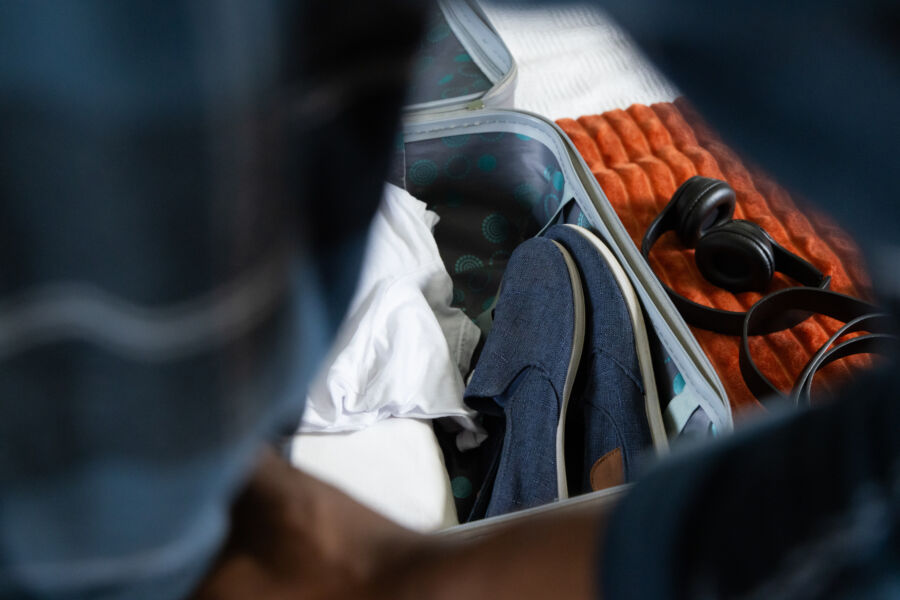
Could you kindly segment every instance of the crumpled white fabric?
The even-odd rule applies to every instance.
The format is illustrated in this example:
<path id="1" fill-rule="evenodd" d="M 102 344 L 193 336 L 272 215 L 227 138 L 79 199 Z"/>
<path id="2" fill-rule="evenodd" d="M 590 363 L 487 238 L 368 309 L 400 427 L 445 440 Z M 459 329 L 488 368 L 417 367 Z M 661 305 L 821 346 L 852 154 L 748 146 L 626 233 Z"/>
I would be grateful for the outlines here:
<path id="1" fill-rule="evenodd" d="M 331 350 L 309 391 L 301 431 L 333 432 L 359 430 L 389 417 L 408 417 L 424 419 L 454 416 L 467 431 L 478 431 L 473 419 L 475 413 L 463 404 L 464 377 L 480 335 L 479 330 L 461 310 L 451 307 L 452 283 L 439 254 L 432 232 L 439 217 L 401 188 L 388 184 L 371 225 L 358 286 Z"/>

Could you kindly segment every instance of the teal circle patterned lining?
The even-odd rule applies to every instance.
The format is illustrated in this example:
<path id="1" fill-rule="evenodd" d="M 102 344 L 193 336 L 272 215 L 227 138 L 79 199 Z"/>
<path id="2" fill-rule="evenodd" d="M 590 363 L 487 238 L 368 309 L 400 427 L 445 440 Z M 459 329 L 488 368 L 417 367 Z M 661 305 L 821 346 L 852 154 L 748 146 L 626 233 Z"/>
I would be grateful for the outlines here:
<path id="1" fill-rule="evenodd" d="M 444 204 L 449 207 L 458 207 L 462 205 L 463 197 L 459 192 L 453 191 L 449 191 L 446 195 Z"/>
<path id="2" fill-rule="evenodd" d="M 565 179 L 563 175 L 560 171 L 556 171 L 552 177 L 552 183 L 554 187 L 557 191 L 562 191 L 565 183 Z"/>
<path id="3" fill-rule="evenodd" d="M 483 267 L 483 263 L 481 259 L 473 255 L 467 254 L 459 257 L 455 263 L 454 270 L 457 273 L 461 273 L 476 269 Z"/>
<path id="4" fill-rule="evenodd" d="M 470 138 L 470 134 L 463 134 L 465 135 L 449 136 L 441 138 L 443 143 L 448 147 L 455 148 L 464 146 L 468 142 Z"/>
<path id="5" fill-rule="evenodd" d="M 450 35 L 451 31 L 449 27 L 446 23 L 441 23 L 429 30 L 425 38 L 431 43 L 436 43 L 446 38 Z"/>
<path id="6" fill-rule="evenodd" d="M 556 195 L 552 194 L 547 194 L 543 200 L 543 205 L 545 216 L 545 218 L 549 219 L 557 209 L 559 206 L 560 200 Z"/>
<path id="7" fill-rule="evenodd" d="M 481 269 L 473 269 L 468 272 L 467 277 L 467 282 L 471 291 L 476 292 L 484 291 L 491 279 L 490 274 Z"/>
<path id="8" fill-rule="evenodd" d="M 422 55 L 416 62 L 413 70 L 417 73 L 422 73 L 426 71 L 431 67 L 434 62 L 434 57 L 429 55 Z"/>
<path id="9" fill-rule="evenodd" d="M 508 220 L 502 215 L 498 213 L 492 213 L 485 218 L 482 223 L 482 233 L 486 240 L 490 242 L 499 244 L 505 241 L 509 238 L 511 228 Z"/>
<path id="10" fill-rule="evenodd" d="M 481 307 L 482 311 L 486 311 L 490 309 L 495 299 L 495 296 L 491 296 L 487 298 L 486 298 L 482 304 Z"/>
<path id="11" fill-rule="evenodd" d="M 672 387 L 673 395 L 678 395 L 684 390 L 685 386 L 685 382 L 683 377 L 681 373 L 677 373 L 672 382 Z"/>
<path id="12" fill-rule="evenodd" d="M 484 75 L 483 74 L 474 63 L 469 62 L 467 63 L 462 63 L 457 69 L 457 73 L 463 76 L 468 78 L 479 79 L 483 79 Z"/>
<path id="13" fill-rule="evenodd" d="M 470 161 L 464 154 L 457 154 L 448 159 L 444 167 L 444 172 L 446 176 L 452 179 L 460 179 L 465 177 L 469 173 L 470 167 Z"/>
<path id="14" fill-rule="evenodd" d="M 511 255 L 510 251 L 504 250 L 498 250 L 491 254 L 489 261 L 489 265 L 492 266 L 499 265 L 503 261 L 507 260 Z"/>
<path id="15" fill-rule="evenodd" d="M 470 62 L 472 61 L 471 57 L 468 52 L 464 52 L 459 54 L 454 57 L 454 61 L 460 63 Z"/>
<path id="16" fill-rule="evenodd" d="M 451 131 L 442 136 L 406 144 L 408 167 L 421 159 L 432 159 L 438 167 L 438 175 L 430 186 L 415 185 L 407 177 L 410 193 L 421 195 L 442 218 L 436 232 L 437 243 L 446 257 L 454 288 L 453 303 L 470 316 L 480 314 L 496 292 L 512 251 L 518 242 L 534 234 L 545 221 L 542 214 L 545 209 L 552 215 L 558 208 L 562 195 L 554 185 L 554 176 L 562 171 L 555 159 L 536 139 L 491 128 L 485 131 Z M 456 75 L 446 88 L 457 86 L 464 78 Z M 446 70 L 431 77 L 430 81 L 433 86 Z M 576 210 L 570 217 L 574 223 L 580 212 Z M 455 236 L 464 229 L 465 233 L 450 241 L 449 236 Z M 502 181 L 502 189 L 493 184 Z M 459 51 L 449 54 L 451 60 Z M 557 175 L 557 186 L 561 181 Z"/>
<path id="17" fill-rule="evenodd" d="M 496 168 L 497 162 L 496 157 L 490 154 L 485 154 L 478 158 L 478 167 L 484 172 L 488 172 L 492 171 Z"/>
<path id="18" fill-rule="evenodd" d="M 489 132 L 487 133 L 480 133 L 479 137 L 486 141 L 498 141 L 504 137 L 505 132 Z"/>
<path id="19" fill-rule="evenodd" d="M 438 168 L 435 162 L 427 159 L 422 159 L 414 162 L 409 169 L 409 178 L 412 183 L 423 186 L 431 184 L 436 178 L 438 174 Z"/>
<path id="20" fill-rule="evenodd" d="M 590 225 L 584 213 L 579 213 L 577 221 L 577 224 L 581 227 L 588 228 L 591 226 Z"/>
<path id="21" fill-rule="evenodd" d="M 533 186 L 528 183 L 521 183 L 513 190 L 513 197 L 523 210 L 530 210 L 538 201 L 540 196 L 538 191 Z"/>
<path id="22" fill-rule="evenodd" d="M 438 85 L 444 85 L 452 81 L 454 77 L 453 74 L 447 74 L 438 81 Z"/>
<path id="23" fill-rule="evenodd" d="M 472 92 L 469 86 L 447 86 L 441 93 L 441 98 L 445 99 L 448 98 L 454 98 L 464 96 Z"/>
<path id="24" fill-rule="evenodd" d="M 462 476 L 457 476 L 452 479 L 451 484 L 451 490 L 455 498 L 464 499 L 470 497 L 473 491 L 473 485 L 469 478 Z"/>

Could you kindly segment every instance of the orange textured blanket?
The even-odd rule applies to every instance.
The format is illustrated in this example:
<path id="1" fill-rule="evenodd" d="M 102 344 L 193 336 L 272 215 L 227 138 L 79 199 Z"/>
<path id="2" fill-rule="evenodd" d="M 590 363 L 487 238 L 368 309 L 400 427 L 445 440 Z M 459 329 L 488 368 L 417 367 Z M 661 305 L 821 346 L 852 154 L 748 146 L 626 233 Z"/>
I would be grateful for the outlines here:
<path id="1" fill-rule="evenodd" d="M 681 98 L 675 102 L 633 106 L 596 115 L 558 121 L 583 156 L 634 242 L 639 246 L 645 230 L 682 182 L 696 174 L 727 180 L 738 196 L 734 218 L 748 219 L 762 225 L 777 242 L 806 259 L 832 278 L 832 290 L 866 299 L 871 291 L 860 253 L 853 241 L 824 214 L 799 207 L 788 193 L 761 172 L 743 163 Z M 791 329 L 751 339 L 751 349 L 762 371 L 781 389 L 787 391 L 813 352 L 840 326 L 839 322 L 817 315 Z M 733 294 L 706 282 L 693 261 L 693 250 L 683 248 L 672 231 L 661 238 L 649 258 L 654 272 L 677 292 L 694 301 L 726 310 L 746 311 L 762 295 L 752 292 Z M 738 362 L 739 338 L 691 328 L 722 379 L 737 417 L 760 406 L 743 383 Z M 854 356 L 826 367 L 815 380 L 814 395 L 833 389 L 855 369 L 869 364 L 869 357 Z M 793 284 L 787 277 L 777 274 L 770 291 Z"/>

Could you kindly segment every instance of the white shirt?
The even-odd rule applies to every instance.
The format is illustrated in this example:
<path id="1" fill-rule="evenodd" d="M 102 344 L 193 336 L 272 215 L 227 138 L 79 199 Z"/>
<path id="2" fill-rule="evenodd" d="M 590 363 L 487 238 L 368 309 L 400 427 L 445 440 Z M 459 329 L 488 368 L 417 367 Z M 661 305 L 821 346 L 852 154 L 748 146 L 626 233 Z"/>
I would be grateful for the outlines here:
<path id="1" fill-rule="evenodd" d="M 461 310 L 451 307 L 452 283 L 439 254 L 432 232 L 439 217 L 401 188 L 388 184 L 371 226 L 358 286 L 331 350 L 310 389 L 301 431 L 356 431 L 391 416 L 420 418 L 455 417 L 468 431 L 478 430 L 471 420 L 475 413 L 463 405 L 464 377 L 480 334 L 479 330 Z"/>

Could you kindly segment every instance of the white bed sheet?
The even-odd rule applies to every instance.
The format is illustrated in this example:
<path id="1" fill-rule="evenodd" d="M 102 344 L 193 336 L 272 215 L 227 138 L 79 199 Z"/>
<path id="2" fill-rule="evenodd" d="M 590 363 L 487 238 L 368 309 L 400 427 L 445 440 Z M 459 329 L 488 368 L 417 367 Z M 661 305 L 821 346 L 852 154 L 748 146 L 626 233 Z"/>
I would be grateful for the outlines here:
<path id="1" fill-rule="evenodd" d="M 424 532 L 438 530 L 458 524 L 451 486 L 441 451 L 430 421 L 407 418 L 388 418 L 359 431 L 340 433 L 305 433 L 295 436 L 291 454 L 292 464 L 340 489 L 364 505 L 405 527 Z"/>
<path id="2" fill-rule="evenodd" d="M 642 54 L 630 37 L 603 11 L 592 5 L 542 6 L 512 2 L 497 4 L 487 1 L 480 4 L 508 47 L 519 67 L 515 99 L 516 108 L 537 113 L 555 120 L 564 117 L 574 118 L 615 109 L 625 109 L 635 103 L 647 104 L 672 101 L 680 95 L 676 87 L 666 80 Z"/>

